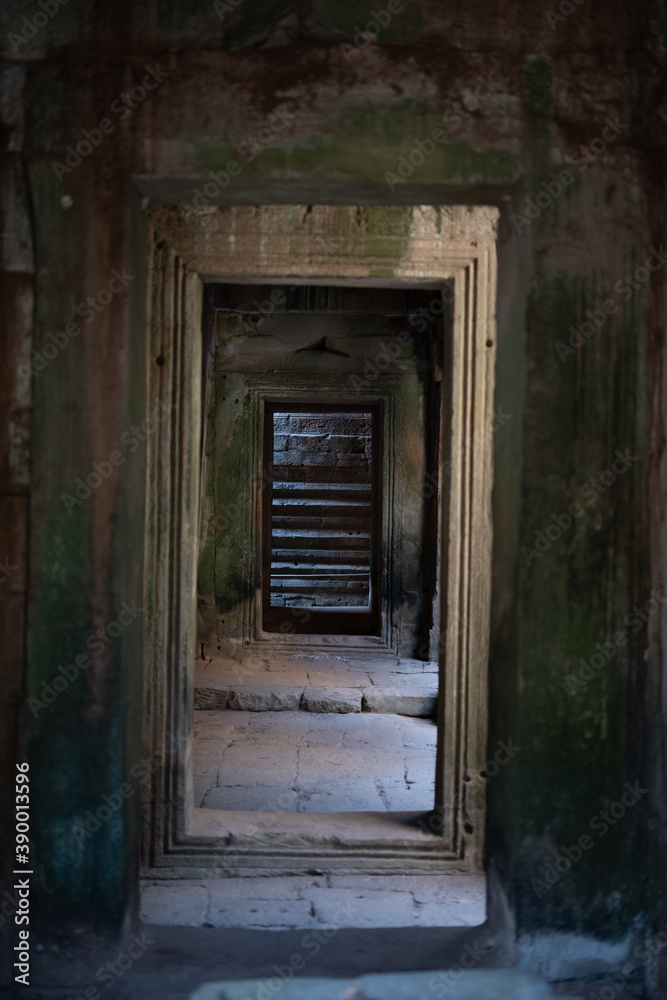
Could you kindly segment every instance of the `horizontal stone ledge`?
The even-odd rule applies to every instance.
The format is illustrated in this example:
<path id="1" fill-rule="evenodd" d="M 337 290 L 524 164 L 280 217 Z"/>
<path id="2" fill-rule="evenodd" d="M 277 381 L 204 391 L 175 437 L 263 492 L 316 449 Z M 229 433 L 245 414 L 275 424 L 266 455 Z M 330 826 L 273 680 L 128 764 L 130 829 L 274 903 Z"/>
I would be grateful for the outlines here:
<path id="1" fill-rule="evenodd" d="M 233 689 L 210 687 L 197 687 L 195 691 L 194 708 L 198 710 L 278 711 L 302 711 L 321 714 L 326 713 L 342 714 L 362 712 L 401 715 L 428 719 L 436 713 L 437 689 L 409 694 L 401 691 L 392 692 L 355 688 L 330 689 L 313 686 L 298 688 L 257 686 L 257 688 Z"/>
<path id="2" fill-rule="evenodd" d="M 446 969 L 406 973 L 380 973 L 361 976 L 356 978 L 298 977 L 290 969 L 291 975 L 279 980 L 281 1000 L 417 1000 L 421 997 L 434 995 L 434 984 L 440 987 L 440 995 L 444 995 L 446 985 L 448 1000 L 547 1000 L 555 995 L 546 981 L 514 969 L 472 969 L 461 972 L 457 967 L 456 972 L 450 972 Z M 245 1000 L 249 997 L 269 997 L 275 994 L 276 977 L 269 979 L 231 981 L 203 984 L 191 996 L 191 1000 Z"/>

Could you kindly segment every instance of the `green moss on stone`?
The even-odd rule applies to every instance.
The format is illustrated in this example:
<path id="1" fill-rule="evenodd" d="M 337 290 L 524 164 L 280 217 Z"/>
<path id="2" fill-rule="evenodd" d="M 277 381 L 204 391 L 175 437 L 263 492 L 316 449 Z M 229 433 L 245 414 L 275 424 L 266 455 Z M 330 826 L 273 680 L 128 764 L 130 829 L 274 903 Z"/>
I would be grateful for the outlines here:
<path id="1" fill-rule="evenodd" d="M 405 183 L 412 185 L 442 183 L 473 185 L 513 184 L 520 172 L 519 160 L 512 152 L 497 149 L 478 151 L 462 140 L 436 145 L 434 152 L 410 171 L 408 159 L 417 139 L 428 138 L 431 130 L 415 131 L 415 141 L 400 145 L 379 142 L 369 134 L 338 136 L 317 136 L 305 144 L 264 149 L 249 163 L 229 144 L 199 143 L 195 150 L 195 162 L 204 184 L 209 172 L 222 170 L 230 159 L 236 159 L 242 169 L 226 190 L 232 191 L 235 186 L 279 180 L 316 180 L 322 183 L 371 181 L 386 185 L 387 198 Z"/>
<path id="2" fill-rule="evenodd" d="M 610 468 L 616 448 L 635 447 L 637 428 L 637 348 L 632 326 L 622 315 L 584 343 L 574 355 L 561 360 L 554 347 L 610 294 L 612 276 L 598 270 L 583 277 L 549 273 L 539 263 L 535 270 L 527 314 L 527 349 L 531 365 L 526 399 L 524 495 L 521 544 L 539 553 L 520 560 L 521 592 L 519 742 L 532 748 L 518 770 L 517 844 L 532 844 L 526 854 L 517 848 L 517 886 L 520 920 L 525 927 L 548 918 L 554 928 L 579 928 L 619 937 L 631 927 L 639 905 L 636 892 L 629 892 L 619 912 L 606 913 L 599 886 L 623 887 L 637 849 L 637 813 L 601 840 L 593 830 L 594 850 L 568 874 L 546 900 L 531 888 L 531 879 L 541 877 L 546 863 L 590 831 L 590 819 L 623 793 L 625 747 L 621 737 L 625 669 L 640 656 L 631 639 L 586 683 L 570 694 L 567 682 L 617 630 L 628 629 L 622 622 L 634 589 L 633 568 L 620 541 L 628 518 L 637 505 L 640 468 L 636 463 L 590 501 L 581 488 Z M 568 507 L 577 502 L 583 515 L 568 522 Z M 614 579 L 613 596 L 604 583 Z"/>

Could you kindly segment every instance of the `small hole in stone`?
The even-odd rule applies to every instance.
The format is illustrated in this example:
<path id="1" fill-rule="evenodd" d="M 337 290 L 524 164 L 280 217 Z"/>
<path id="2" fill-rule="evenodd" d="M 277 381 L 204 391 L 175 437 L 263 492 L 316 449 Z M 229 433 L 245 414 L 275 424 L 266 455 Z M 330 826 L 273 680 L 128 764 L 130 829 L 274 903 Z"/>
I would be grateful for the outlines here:
<path id="1" fill-rule="evenodd" d="M 155 360 L 157 365 L 160 366 L 164 365 L 165 361 L 164 357 L 160 355 Z"/>
<path id="2" fill-rule="evenodd" d="M 465 825 L 464 823 L 464 829 L 465 833 L 470 834 L 474 833 L 473 832 L 473 827 L 470 823 L 466 823 Z"/>
<path id="3" fill-rule="evenodd" d="M 491 340 L 487 340 L 486 345 L 488 347 L 492 347 L 493 345 L 493 341 Z"/>
<path id="4" fill-rule="evenodd" d="M 485 779 L 487 778 L 487 774 L 484 770 L 480 771 L 480 776 Z"/>
<path id="5" fill-rule="evenodd" d="M 463 779 L 465 782 L 469 782 L 471 779 L 469 775 L 465 774 Z"/>

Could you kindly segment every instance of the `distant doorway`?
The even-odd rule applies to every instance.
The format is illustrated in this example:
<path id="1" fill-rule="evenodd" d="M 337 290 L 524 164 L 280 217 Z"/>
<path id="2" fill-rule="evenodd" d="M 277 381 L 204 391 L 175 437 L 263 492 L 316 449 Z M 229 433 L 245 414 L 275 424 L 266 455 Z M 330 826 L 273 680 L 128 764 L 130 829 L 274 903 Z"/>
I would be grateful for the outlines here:
<path id="1" fill-rule="evenodd" d="M 327 634 L 378 634 L 380 611 L 381 538 L 379 529 L 382 481 L 381 418 L 378 405 L 353 408 L 344 404 L 309 404 L 288 401 L 265 404 L 264 467 L 267 471 L 263 499 L 263 630 Z"/>

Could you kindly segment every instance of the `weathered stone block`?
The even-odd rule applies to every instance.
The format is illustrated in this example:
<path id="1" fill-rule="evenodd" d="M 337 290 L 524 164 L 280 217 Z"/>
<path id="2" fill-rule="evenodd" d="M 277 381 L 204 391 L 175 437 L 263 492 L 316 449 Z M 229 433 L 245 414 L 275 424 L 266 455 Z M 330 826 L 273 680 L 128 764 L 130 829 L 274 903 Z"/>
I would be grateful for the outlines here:
<path id="1" fill-rule="evenodd" d="M 437 695 L 431 692 L 408 694 L 403 691 L 379 690 L 377 694 L 370 688 L 365 691 L 363 699 L 362 710 L 370 712 L 403 715 L 424 718 L 431 718 L 436 711 Z"/>
<path id="2" fill-rule="evenodd" d="M 230 690 L 222 688 L 221 689 L 201 687 L 195 687 L 194 698 L 194 706 L 195 710 L 226 710 L 229 706 L 229 702 Z"/>
<path id="3" fill-rule="evenodd" d="M 271 688 L 255 686 L 238 688 L 230 692 L 227 707 L 234 710 L 258 712 L 291 711 L 298 709 L 301 698 L 301 688 L 277 686 Z"/>
<path id="4" fill-rule="evenodd" d="M 187 926 L 201 926 L 206 918 L 208 903 L 208 896 L 206 888 L 193 883 L 186 885 L 176 883 L 169 885 L 162 884 L 158 885 L 148 885 L 143 888 L 141 899 L 141 917 L 146 923 Z"/>
<path id="5" fill-rule="evenodd" d="M 350 688 L 327 688 L 313 685 L 305 688 L 301 700 L 300 709 L 310 712 L 323 713 L 356 713 L 362 711 L 362 689 Z"/>

